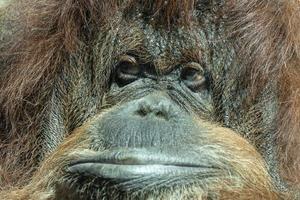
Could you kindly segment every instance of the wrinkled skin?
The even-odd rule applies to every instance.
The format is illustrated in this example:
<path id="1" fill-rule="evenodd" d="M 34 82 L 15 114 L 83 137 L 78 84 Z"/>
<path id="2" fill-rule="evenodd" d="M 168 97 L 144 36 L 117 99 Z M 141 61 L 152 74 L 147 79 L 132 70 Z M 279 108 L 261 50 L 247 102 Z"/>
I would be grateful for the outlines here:
<path id="1" fill-rule="evenodd" d="M 3 190 L 0 196 L 5 199 L 135 199 L 289 199 L 296 198 L 295 187 L 282 176 L 278 151 L 279 142 L 276 137 L 278 118 L 280 111 L 280 89 L 279 70 L 268 71 L 262 76 L 260 72 L 251 69 L 245 54 L 238 52 L 234 38 L 229 36 L 226 21 L 226 15 L 218 17 L 219 7 L 225 6 L 221 2 L 217 5 L 207 2 L 200 3 L 202 7 L 195 8 L 197 19 L 187 25 L 173 22 L 162 24 L 141 11 L 143 7 L 136 3 L 136 8 L 121 10 L 108 18 L 108 23 L 101 25 L 101 31 L 92 34 L 89 45 L 80 44 L 77 50 L 68 56 L 67 61 L 68 65 L 59 71 L 51 83 L 52 88 L 47 95 L 47 106 L 39 120 L 35 143 L 41 144 L 36 148 L 38 153 L 32 153 L 38 170 L 34 170 L 32 177 L 17 189 L 13 187 Z M 8 132 L 9 126 L 2 129 Z M 7 124 L 8 119 L 1 116 Z"/>

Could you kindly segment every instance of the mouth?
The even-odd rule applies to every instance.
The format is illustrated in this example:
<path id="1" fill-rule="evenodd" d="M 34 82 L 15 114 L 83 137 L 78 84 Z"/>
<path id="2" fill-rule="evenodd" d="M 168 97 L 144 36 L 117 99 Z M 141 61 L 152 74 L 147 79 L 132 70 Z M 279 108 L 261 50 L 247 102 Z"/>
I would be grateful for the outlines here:
<path id="1" fill-rule="evenodd" d="M 95 156 L 81 159 L 73 162 L 68 166 L 67 171 L 73 174 L 79 174 L 85 176 L 90 176 L 104 179 L 119 180 L 131 180 L 146 177 L 159 177 L 160 179 L 164 177 L 170 178 L 171 177 L 203 176 L 210 175 L 218 170 L 218 168 L 198 159 L 194 159 L 186 155 L 178 154 L 163 152 L 156 152 L 145 149 L 120 149 L 100 153 Z"/>

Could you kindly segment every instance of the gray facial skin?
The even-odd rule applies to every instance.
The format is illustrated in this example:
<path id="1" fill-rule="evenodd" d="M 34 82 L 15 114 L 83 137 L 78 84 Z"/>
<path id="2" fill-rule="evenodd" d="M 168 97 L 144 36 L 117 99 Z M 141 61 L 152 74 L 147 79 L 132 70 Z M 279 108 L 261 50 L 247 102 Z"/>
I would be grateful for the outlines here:
<path id="1" fill-rule="evenodd" d="M 280 116 L 290 119 L 292 115 L 282 114 L 283 90 L 289 82 L 283 80 L 282 69 L 275 64 L 277 56 L 282 57 L 282 63 L 287 64 L 283 58 L 285 51 L 279 52 L 279 44 L 285 44 L 281 37 L 270 34 L 263 38 L 271 24 L 275 27 L 280 20 L 268 20 L 262 16 L 272 11 L 273 2 L 256 1 L 252 4 L 243 0 L 226 2 L 217 0 L 183 1 L 123 1 L 102 1 L 84 2 L 66 1 L 63 7 L 56 6 L 55 2 L 35 1 L 44 17 L 34 16 L 29 22 L 43 21 L 44 26 L 34 25 L 29 32 L 33 35 L 20 41 L 20 49 L 4 59 L 0 55 L 0 68 L 9 74 L 0 75 L 13 83 L 3 83 L 0 99 L 4 106 L 0 105 L 0 138 L 5 147 L 0 146 L 0 150 L 4 149 L 5 162 L 13 161 L 5 170 L 20 179 L 27 173 L 32 176 L 6 192 L 0 192 L 0 199 L 83 200 L 106 199 L 110 200 L 125 199 L 177 199 L 222 200 L 257 199 L 271 200 L 278 199 L 290 199 L 290 183 L 285 180 L 283 166 L 295 166 L 282 158 L 284 152 L 288 156 L 290 146 L 282 141 L 284 122 Z M 0 40 L 7 41 L 12 33 L 0 30 Z M 35 47 L 21 48 L 35 42 L 41 54 L 35 53 Z M 46 13 L 51 13 L 60 19 L 51 21 Z M 265 29 L 257 29 L 266 21 L 270 22 Z M 14 55 L 28 55 L 18 61 Z M 247 17 L 241 14 L 243 9 L 247 9 Z M 262 20 L 254 20 L 260 13 Z M 270 52 L 269 45 L 275 48 L 274 52 Z M 19 72 L 32 79 L 28 81 Z M 3 25 L 10 27 L 10 21 Z M 14 73 L 14 61 L 17 68 Z M 19 165 L 25 161 L 24 167 Z M 14 169 L 19 167 L 21 172 Z"/>

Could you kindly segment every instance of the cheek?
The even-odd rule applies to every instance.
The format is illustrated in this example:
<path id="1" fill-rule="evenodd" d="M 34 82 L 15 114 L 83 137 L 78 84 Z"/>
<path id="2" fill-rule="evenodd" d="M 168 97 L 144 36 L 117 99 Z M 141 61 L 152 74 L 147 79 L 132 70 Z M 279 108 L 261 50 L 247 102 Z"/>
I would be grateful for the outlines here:
<path id="1" fill-rule="evenodd" d="M 260 153 L 256 150 L 254 146 L 249 143 L 249 142 L 233 131 L 229 129 L 220 127 L 215 127 L 209 124 L 201 123 L 203 127 L 205 125 L 208 131 L 204 138 L 204 145 L 210 145 L 210 155 L 214 155 L 216 160 L 218 160 L 224 168 L 229 170 L 235 173 L 240 177 L 249 181 L 254 180 L 259 180 L 263 182 L 269 181 L 269 175 L 267 171 L 266 164 L 263 158 Z M 201 140 L 203 141 L 203 137 Z"/>
<path id="2" fill-rule="evenodd" d="M 62 144 L 60 144 L 58 148 L 46 158 L 46 160 L 43 164 L 40 169 L 40 172 L 44 172 L 48 173 L 50 171 L 56 171 L 56 170 L 60 171 L 65 165 L 69 164 L 69 162 L 81 156 L 82 153 L 87 153 L 86 151 L 90 151 L 88 153 L 90 154 L 93 152 L 88 150 L 89 148 L 90 140 L 89 136 L 88 131 L 90 124 L 88 123 L 76 129 L 66 138 L 65 139 Z"/>

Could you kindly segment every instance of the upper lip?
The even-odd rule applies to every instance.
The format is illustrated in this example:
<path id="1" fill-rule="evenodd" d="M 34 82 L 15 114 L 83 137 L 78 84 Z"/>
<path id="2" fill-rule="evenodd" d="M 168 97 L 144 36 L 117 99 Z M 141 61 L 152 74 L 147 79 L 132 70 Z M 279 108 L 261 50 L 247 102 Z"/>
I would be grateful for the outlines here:
<path id="1" fill-rule="evenodd" d="M 100 152 L 95 155 L 91 156 L 85 156 L 85 157 L 75 161 L 72 161 L 69 165 L 69 167 L 80 164 L 87 163 L 91 163 L 121 165 L 166 165 L 182 167 L 188 167 L 211 168 L 216 169 L 218 168 L 206 162 L 202 159 L 198 159 L 188 155 L 188 154 L 184 155 L 176 153 L 162 152 L 163 151 L 157 152 L 152 150 L 144 149 L 117 149 L 113 150 Z"/>

